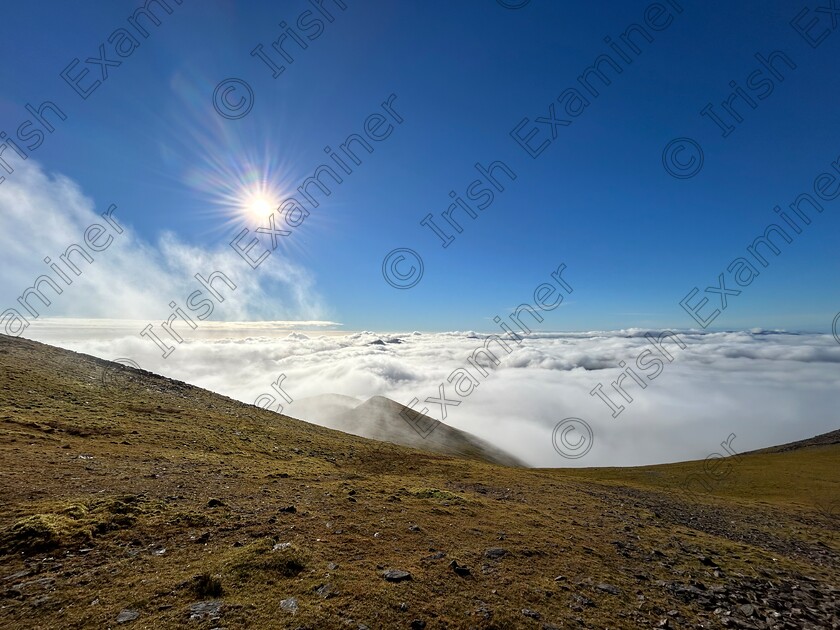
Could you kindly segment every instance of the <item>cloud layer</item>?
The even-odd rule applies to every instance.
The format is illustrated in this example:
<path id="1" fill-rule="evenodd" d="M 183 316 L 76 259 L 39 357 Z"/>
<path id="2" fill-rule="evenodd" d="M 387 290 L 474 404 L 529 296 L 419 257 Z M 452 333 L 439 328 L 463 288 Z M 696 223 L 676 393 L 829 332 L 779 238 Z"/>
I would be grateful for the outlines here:
<path id="1" fill-rule="evenodd" d="M 470 365 L 467 359 L 485 343 L 484 335 L 468 332 L 402 334 L 289 332 L 280 325 L 264 324 L 250 331 L 246 324 L 220 325 L 215 337 L 186 341 L 166 360 L 152 344 L 119 328 L 98 327 L 93 331 L 45 321 L 31 328 L 33 338 L 109 359 L 130 358 L 144 368 L 252 403 L 262 394 L 274 394 L 292 416 L 295 408 L 281 401 L 270 385 L 285 373 L 282 386 L 295 400 L 331 392 L 362 399 L 381 394 L 404 404 L 417 397 L 433 418 L 441 419 L 441 405 L 422 401 L 437 396 L 442 382 L 447 398 L 461 402 L 447 407 L 447 424 L 469 431 L 533 465 L 546 467 L 636 465 L 702 458 L 721 450 L 720 443 L 734 432 L 733 447 L 739 452 L 808 437 L 837 428 L 837 393 L 840 389 L 840 348 L 831 335 L 775 333 L 767 332 L 679 333 L 686 349 L 671 344 L 672 363 L 663 360 L 661 372 L 651 381 L 636 366 L 636 357 L 652 346 L 642 330 L 582 333 L 533 333 L 508 355 L 499 352 L 500 363 L 484 377 L 471 366 L 477 385 L 468 396 L 458 396 L 447 378 L 455 369 Z M 569 416 L 586 420 L 595 435 L 591 450 L 581 459 L 565 459 L 554 448 L 551 435 L 556 424 Z M 634 402 L 623 400 L 610 385 L 623 371 L 620 362 L 630 365 L 648 386 L 644 389 L 627 377 L 623 388 Z M 589 393 L 598 383 L 623 410 L 615 419 L 607 405 Z"/>

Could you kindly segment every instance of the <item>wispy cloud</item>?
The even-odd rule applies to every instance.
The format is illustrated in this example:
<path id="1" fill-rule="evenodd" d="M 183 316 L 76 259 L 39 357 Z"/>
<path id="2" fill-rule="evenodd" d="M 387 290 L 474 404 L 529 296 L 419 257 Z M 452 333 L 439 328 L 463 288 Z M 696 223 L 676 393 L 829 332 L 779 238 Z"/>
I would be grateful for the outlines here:
<path id="1" fill-rule="evenodd" d="M 58 295 L 47 283 L 39 287 L 52 303 L 47 307 L 34 295 L 28 302 L 39 317 L 71 316 L 158 321 L 169 314 L 171 301 L 181 304 L 196 287 L 195 273 L 206 275 L 221 270 L 236 283 L 236 291 L 216 307 L 213 320 L 323 320 L 326 309 L 309 272 L 278 251 L 259 269 L 253 270 L 224 243 L 208 249 L 188 243 L 172 232 L 162 231 L 152 240 L 143 239 L 132 228 L 132 217 L 120 212 L 119 202 L 111 217 L 118 227 L 111 227 L 101 215 L 112 204 L 93 201 L 85 196 L 78 185 L 66 177 L 48 174 L 31 158 L 16 170 L 16 177 L 0 186 L 0 248 L 3 252 L 3 264 L 0 268 L 2 310 L 13 308 L 29 319 L 35 319 L 17 300 L 39 277 L 48 276 L 62 291 Z M 108 247 L 98 252 L 85 244 L 86 229 L 97 223 L 108 231 L 99 238 L 100 245 L 112 238 Z M 79 255 L 72 256 L 81 275 L 69 269 L 60 257 L 73 244 L 81 246 L 95 262 L 89 264 Z M 58 270 L 43 261 L 48 257 Z M 61 279 L 62 271 L 71 284 Z"/>

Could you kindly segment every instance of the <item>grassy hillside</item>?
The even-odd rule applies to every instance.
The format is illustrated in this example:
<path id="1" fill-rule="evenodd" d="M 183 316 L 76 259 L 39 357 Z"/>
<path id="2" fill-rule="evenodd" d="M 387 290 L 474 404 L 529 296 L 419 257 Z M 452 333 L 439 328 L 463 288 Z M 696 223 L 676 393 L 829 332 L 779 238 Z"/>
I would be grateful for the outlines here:
<path id="1" fill-rule="evenodd" d="M 0 337 L 0 627 L 6 628 L 486 628 L 600 628 L 661 627 L 826 628 L 836 624 L 840 558 L 837 517 L 819 501 L 838 494 L 840 451 L 836 444 L 773 454 L 744 455 L 732 472 L 730 485 L 691 495 L 679 490 L 683 476 L 703 469 L 700 462 L 640 469 L 534 470 L 501 467 L 370 441 L 279 416 L 178 382 L 32 342 Z"/>
<path id="2" fill-rule="evenodd" d="M 840 476 L 837 471 L 840 443 L 818 444 L 772 453 L 759 451 L 732 456 L 719 463 L 717 469 L 712 468 L 716 464 L 695 461 L 653 466 L 618 468 L 590 468 L 573 471 L 574 476 L 595 480 L 616 482 L 622 485 L 671 491 L 676 489 L 700 500 L 720 498 L 777 505 L 803 512 L 826 509 L 840 500 Z"/>

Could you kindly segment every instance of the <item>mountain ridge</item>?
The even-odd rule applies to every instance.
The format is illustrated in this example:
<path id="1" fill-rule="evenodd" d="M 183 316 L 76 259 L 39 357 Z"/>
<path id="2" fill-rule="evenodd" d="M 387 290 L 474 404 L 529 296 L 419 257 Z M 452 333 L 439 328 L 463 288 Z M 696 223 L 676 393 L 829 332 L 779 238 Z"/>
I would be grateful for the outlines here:
<path id="1" fill-rule="evenodd" d="M 506 466 L 525 467 L 525 463 L 486 441 L 468 432 L 456 428 L 413 410 L 389 398 L 382 396 L 373 396 L 364 401 L 338 394 L 326 394 L 296 401 L 288 409 L 287 415 L 363 437 L 380 440 L 442 454 L 471 458 Z M 297 416 L 296 411 L 301 408 L 302 402 L 302 413 Z"/>

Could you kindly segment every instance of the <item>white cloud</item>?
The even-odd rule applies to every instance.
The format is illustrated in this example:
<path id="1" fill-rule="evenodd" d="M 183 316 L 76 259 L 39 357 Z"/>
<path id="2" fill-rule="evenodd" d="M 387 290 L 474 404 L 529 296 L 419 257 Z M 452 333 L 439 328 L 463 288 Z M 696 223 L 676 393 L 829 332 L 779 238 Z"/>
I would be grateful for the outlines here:
<path id="1" fill-rule="evenodd" d="M 448 408 L 447 423 L 475 434 L 535 466 L 581 466 L 636 465 L 702 458 L 721 449 L 719 444 L 734 432 L 734 448 L 739 452 L 804 438 L 837 428 L 836 397 L 840 387 L 840 348 L 830 335 L 681 332 L 687 349 L 672 349 L 674 360 L 644 390 L 627 379 L 626 391 L 634 399 L 617 418 L 612 418 L 608 407 L 588 393 L 600 382 L 616 402 L 623 402 L 610 386 L 620 373 L 619 360 L 634 366 L 636 357 L 650 345 L 640 330 L 588 333 L 537 333 L 530 335 L 485 379 L 472 370 L 480 384 L 468 397 L 460 398 L 446 382 L 446 396 L 462 403 Z M 284 389 L 296 399 L 327 393 L 345 394 L 363 400 L 378 394 L 403 403 L 438 395 L 438 385 L 456 368 L 467 366 L 467 358 L 484 342 L 473 333 L 389 334 L 289 333 L 287 328 L 248 330 L 246 324 L 219 325 L 216 338 L 186 341 L 168 360 L 149 342 L 98 326 L 97 338 L 72 333 L 55 322 L 41 322 L 31 329 L 34 338 L 109 359 L 130 357 L 144 368 L 251 403 L 262 393 L 273 393 L 270 384 L 285 372 Z M 552 447 L 552 430 L 558 421 L 574 416 L 588 421 L 596 436 L 592 450 L 580 460 L 563 459 Z M 440 419 L 440 405 L 422 403 L 434 418 Z M 381 340 L 401 343 L 372 343 Z"/>
<path id="2" fill-rule="evenodd" d="M 49 176 L 31 158 L 16 169 L 15 176 L 0 184 L 0 249 L 3 253 L 3 264 L 0 268 L 0 310 L 14 309 L 31 321 L 35 319 L 16 299 L 40 277 L 47 274 L 62 291 L 59 296 L 45 284 L 39 287 L 52 303 L 47 307 L 34 295 L 27 301 L 40 317 L 70 316 L 75 317 L 129 318 L 159 322 L 169 317 L 171 300 L 183 307 L 187 296 L 202 287 L 194 277 L 198 273 L 205 277 L 219 270 L 236 284 L 235 290 L 219 284 L 224 303 L 214 303 L 213 320 L 279 319 L 323 319 L 325 308 L 307 271 L 276 251 L 256 270 L 251 269 L 225 242 L 208 250 L 184 242 L 172 233 L 164 232 L 152 243 L 140 238 L 132 228 L 132 218 L 117 208 L 112 216 L 118 227 L 111 226 L 101 215 L 110 204 L 94 204 L 73 181 L 59 175 Z M 95 261 L 89 265 L 79 254 L 69 255 L 81 273 L 77 277 L 60 258 L 71 244 L 81 245 Z M 93 241 L 102 245 L 113 239 L 104 251 L 96 252 L 85 244 L 85 230 L 93 224 L 102 225 L 108 231 Z M 47 256 L 73 284 L 69 285 L 43 261 Z M 0 326 L 3 332 L 14 332 L 7 327 Z"/>

